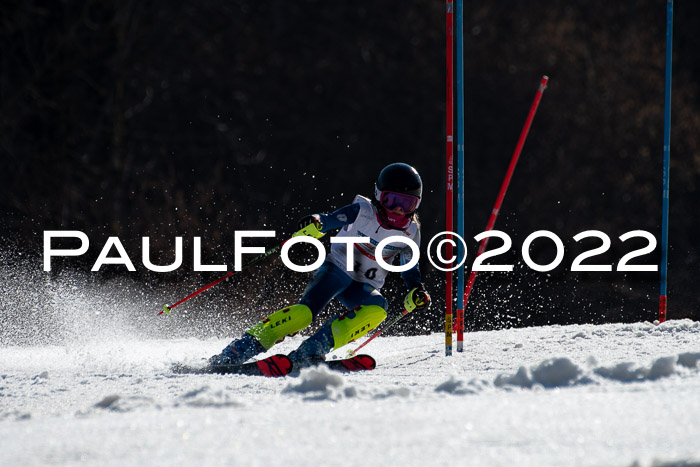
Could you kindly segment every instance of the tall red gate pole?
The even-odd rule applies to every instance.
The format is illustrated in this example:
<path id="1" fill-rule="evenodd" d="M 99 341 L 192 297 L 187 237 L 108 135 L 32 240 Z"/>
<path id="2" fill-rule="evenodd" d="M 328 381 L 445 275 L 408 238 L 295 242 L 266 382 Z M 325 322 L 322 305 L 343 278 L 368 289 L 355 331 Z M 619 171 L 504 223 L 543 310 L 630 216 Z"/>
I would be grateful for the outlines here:
<path id="1" fill-rule="evenodd" d="M 451 233 L 453 226 L 453 181 L 454 177 L 453 162 L 453 0 L 446 0 L 446 88 L 447 92 L 446 99 L 446 231 Z M 452 325 L 453 321 L 452 314 L 453 295 L 452 286 L 452 271 L 448 270 L 446 274 L 445 348 L 446 357 L 452 355 Z M 446 242 L 446 258 L 452 258 L 452 243 Z M 452 238 L 448 233 L 448 241 Z"/>

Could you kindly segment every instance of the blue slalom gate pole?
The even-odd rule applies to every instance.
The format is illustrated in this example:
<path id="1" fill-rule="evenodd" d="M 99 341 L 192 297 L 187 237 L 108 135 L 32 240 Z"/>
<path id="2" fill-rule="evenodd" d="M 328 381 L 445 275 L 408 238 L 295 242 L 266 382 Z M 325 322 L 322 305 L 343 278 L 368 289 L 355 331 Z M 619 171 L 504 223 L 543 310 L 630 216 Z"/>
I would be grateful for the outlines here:
<path id="1" fill-rule="evenodd" d="M 464 150 L 465 146 L 464 127 L 464 81 L 463 58 L 463 0 L 456 0 L 456 82 L 457 104 L 457 234 L 464 239 Z M 464 308 L 464 301 L 462 291 L 465 285 L 464 264 L 458 268 L 458 283 L 457 287 L 458 295 L 456 327 L 457 335 L 457 352 L 463 352 Z M 457 261 L 460 262 L 465 252 L 461 241 L 457 241 Z"/>
<path id="2" fill-rule="evenodd" d="M 667 274 L 668 252 L 668 228 L 669 206 L 669 185 L 670 151 L 671 107 L 672 56 L 673 9 L 673 0 L 667 0 L 666 46 L 665 81 L 664 137 L 663 170 L 663 193 L 662 222 L 660 282 L 659 316 L 658 321 L 663 323 L 666 319 L 667 309 Z"/>

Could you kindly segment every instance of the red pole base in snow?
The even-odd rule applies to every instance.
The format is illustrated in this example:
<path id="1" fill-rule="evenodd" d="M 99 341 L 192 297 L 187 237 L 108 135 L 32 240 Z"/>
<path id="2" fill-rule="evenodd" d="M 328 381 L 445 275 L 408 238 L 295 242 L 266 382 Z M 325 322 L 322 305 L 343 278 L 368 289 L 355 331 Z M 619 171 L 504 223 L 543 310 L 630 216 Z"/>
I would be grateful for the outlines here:
<path id="1" fill-rule="evenodd" d="M 659 297 L 659 317 L 658 321 L 661 323 L 665 321 L 666 320 L 667 312 L 667 298 L 664 294 Z"/>
<path id="2" fill-rule="evenodd" d="M 457 349 L 456 347 L 457 352 L 463 352 L 463 341 L 464 319 L 464 309 L 458 309 L 457 311 L 456 324 L 455 322 L 456 327 L 457 337 Z"/>

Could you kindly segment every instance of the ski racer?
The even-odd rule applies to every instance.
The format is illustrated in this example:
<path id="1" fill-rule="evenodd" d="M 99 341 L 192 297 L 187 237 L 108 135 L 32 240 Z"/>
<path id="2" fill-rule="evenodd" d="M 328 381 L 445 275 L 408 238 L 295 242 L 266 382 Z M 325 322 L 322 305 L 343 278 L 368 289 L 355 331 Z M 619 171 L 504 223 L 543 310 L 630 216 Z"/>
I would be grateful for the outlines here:
<path id="1" fill-rule="evenodd" d="M 332 243 L 330 254 L 309 282 L 299 303 L 279 310 L 251 327 L 219 353 L 208 360 L 213 365 L 240 365 L 255 356 L 268 350 L 287 336 L 295 334 L 309 326 L 333 298 L 337 298 L 348 311 L 330 318 L 311 336 L 289 355 L 296 369 L 323 362 L 327 353 L 363 336 L 380 324 L 387 316 L 388 303 L 379 291 L 384 283 L 387 271 L 378 264 L 375 256 L 375 246 L 384 238 L 399 235 L 420 245 L 420 226 L 415 214 L 422 197 L 422 181 L 416 169 L 405 163 L 394 163 L 385 167 L 380 173 L 375 185 L 375 195 L 373 201 L 358 194 L 353 203 L 328 214 L 314 214 L 303 217 L 299 222 L 300 233 L 319 238 L 327 232 L 340 228 L 337 237 L 369 237 L 371 243 Z M 430 297 L 424 286 L 418 264 L 400 274 L 409 290 L 404 301 L 404 307 L 408 312 L 429 308 Z M 412 259 L 412 249 L 405 242 L 390 242 L 383 250 L 383 259 L 390 265 L 397 255 L 403 266 Z M 347 272 L 347 248 L 353 248 L 354 269 Z"/>

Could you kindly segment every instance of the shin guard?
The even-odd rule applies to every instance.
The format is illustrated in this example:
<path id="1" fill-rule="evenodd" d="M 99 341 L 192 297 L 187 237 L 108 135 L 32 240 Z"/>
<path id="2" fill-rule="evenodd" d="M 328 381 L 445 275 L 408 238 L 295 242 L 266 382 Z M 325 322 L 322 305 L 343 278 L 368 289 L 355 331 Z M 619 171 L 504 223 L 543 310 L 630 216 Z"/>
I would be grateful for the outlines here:
<path id="1" fill-rule="evenodd" d="M 365 335 L 370 331 L 378 326 L 387 316 L 386 310 L 376 305 L 368 305 L 362 306 L 355 310 L 347 313 L 339 317 L 332 322 L 331 327 L 334 343 L 333 349 L 339 348 Z"/>
<path id="2" fill-rule="evenodd" d="M 275 344 L 280 342 L 287 336 L 292 335 L 302 330 L 310 325 L 312 321 L 312 313 L 307 305 L 297 304 L 278 311 L 265 318 L 246 332 L 256 338 L 266 350 L 270 348 Z"/>

